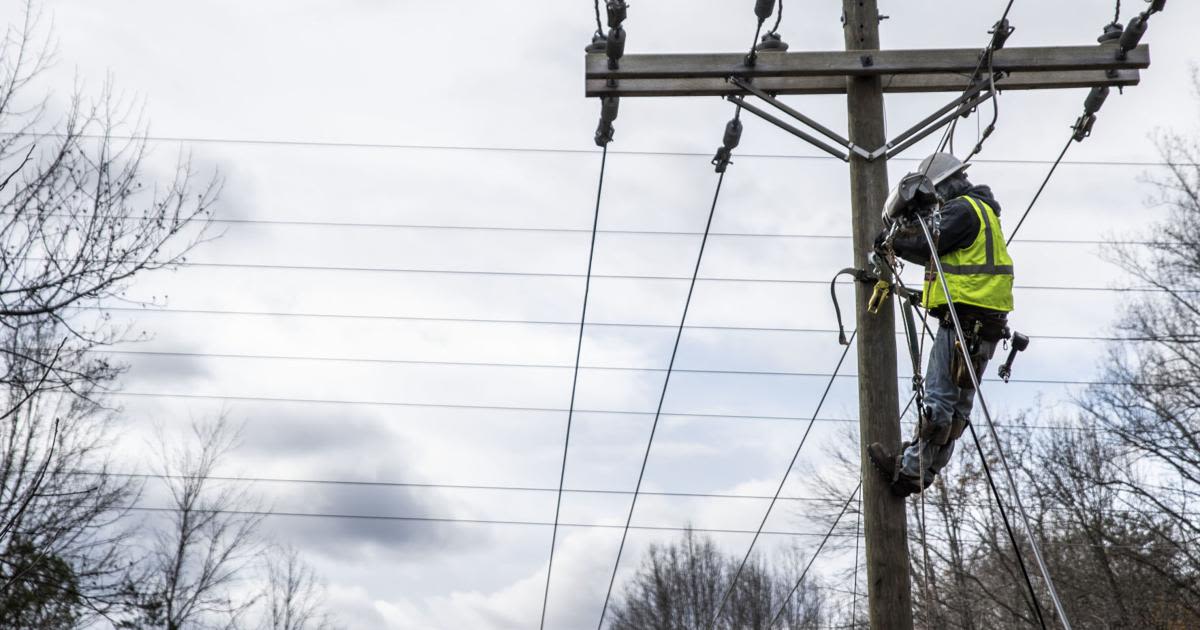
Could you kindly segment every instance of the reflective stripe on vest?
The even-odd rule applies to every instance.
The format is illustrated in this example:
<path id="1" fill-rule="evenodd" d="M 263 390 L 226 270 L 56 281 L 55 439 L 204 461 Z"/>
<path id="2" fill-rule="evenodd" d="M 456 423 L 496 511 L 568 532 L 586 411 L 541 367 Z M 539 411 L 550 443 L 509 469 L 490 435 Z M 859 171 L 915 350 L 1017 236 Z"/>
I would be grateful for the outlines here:
<path id="1" fill-rule="evenodd" d="M 942 268 L 946 276 L 946 282 L 956 304 L 964 304 L 1006 312 L 1013 310 L 1012 286 L 1014 274 L 1012 260 L 1008 255 L 998 217 L 990 206 L 969 196 L 962 196 L 975 210 L 980 222 L 980 230 L 971 245 L 941 257 Z M 936 272 L 932 266 L 927 270 L 924 297 L 925 307 L 931 309 L 945 305 L 947 301 L 940 282 L 936 279 Z"/>

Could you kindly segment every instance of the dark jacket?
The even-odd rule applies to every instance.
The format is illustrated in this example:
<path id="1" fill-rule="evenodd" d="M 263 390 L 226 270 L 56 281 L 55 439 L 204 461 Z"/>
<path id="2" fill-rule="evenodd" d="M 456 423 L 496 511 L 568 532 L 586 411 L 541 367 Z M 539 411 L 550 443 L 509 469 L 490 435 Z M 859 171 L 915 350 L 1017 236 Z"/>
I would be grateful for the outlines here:
<path id="1" fill-rule="evenodd" d="M 970 246 L 978 235 L 981 226 L 978 216 L 969 202 L 960 197 L 947 202 L 942 208 L 940 225 L 930 224 L 931 230 L 938 229 L 940 233 L 936 241 L 939 257 Z M 905 260 L 924 267 L 929 261 L 929 247 L 918 225 L 899 232 L 893 242 L 893 248 L 896 254 Z M 998 217 L 1001 213 L 1001 208 L 989 187 L 985 185 L 971 187 L 965 194 L 985 203 L 991 207 Z"/>

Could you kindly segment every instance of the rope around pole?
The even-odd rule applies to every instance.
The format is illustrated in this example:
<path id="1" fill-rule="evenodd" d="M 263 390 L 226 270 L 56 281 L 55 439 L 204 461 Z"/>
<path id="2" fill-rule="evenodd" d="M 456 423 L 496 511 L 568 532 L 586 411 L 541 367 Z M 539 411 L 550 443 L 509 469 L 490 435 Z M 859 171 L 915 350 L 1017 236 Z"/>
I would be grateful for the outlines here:
<path id="1" fill-rule="evenodd" d="M 658 404 L 634 493 L 623 531 L 621 541 L 610 579 L 597 629 L 602 630 L 612 592 L 635 509 L 664 403 L 686 321 L 688 310 L 690 306 L 708 238 L 725 176 L 723 171 L 718 179 L 712 203 L 698 253 L 694 270 L 680 321 Z"/>
<path id="2" fill-rule="evenodd" d="M 597 233 L 606 167 L 608 145 L 606 143 L 603 148 L 587 268 L 577 346 L 568 411 L 560 476 L 557 494 L 555 514 L 540 624 L 539 628 L 544 630 L 547 609 L 561 508 L 570 438 L 580 369 L 582 347 L 584 336 Z"/>
<path id="3" fill-rule="evenodd" d="M 715 628 L 726 603 L 736 587 L 745 567 L 773 509 L 776 504 L 797 461 L 800 453 L 808 438 L 820 412 L 842 367 L 857 333 L 857 329 L 851 336 L 818 403 L 810 421 L 776 490 L 741 562 L 713 615 L 708 626 L 710 630 Z"/>

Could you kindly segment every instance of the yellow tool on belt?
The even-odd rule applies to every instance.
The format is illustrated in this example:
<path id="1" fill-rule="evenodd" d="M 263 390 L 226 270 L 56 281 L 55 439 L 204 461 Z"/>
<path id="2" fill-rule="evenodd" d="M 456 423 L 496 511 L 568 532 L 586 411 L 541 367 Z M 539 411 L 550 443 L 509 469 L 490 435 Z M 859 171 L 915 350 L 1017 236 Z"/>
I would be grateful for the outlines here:
<path id="1" fill-rule="evenodd" d="M 872 314 L 878 314 L 883 304 L 889 296 L 891 290 L 891 286 L 889 282 L 885 280 L 879 280 L 875 285 L 873 293 L 867 305 L 867 311 Z"/>

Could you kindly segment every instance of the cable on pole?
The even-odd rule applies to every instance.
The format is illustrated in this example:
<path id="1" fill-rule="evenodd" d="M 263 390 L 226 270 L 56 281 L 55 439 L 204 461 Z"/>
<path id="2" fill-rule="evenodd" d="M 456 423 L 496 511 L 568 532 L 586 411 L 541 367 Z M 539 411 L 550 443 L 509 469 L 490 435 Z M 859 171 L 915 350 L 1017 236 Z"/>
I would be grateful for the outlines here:
<path id="1" fill-rule="evenodd" d="M 738 119 L 739 109 L 734 118 L 726 128 L 723 149 L 713 161 L 718 177 L 712 201 L 679 324 L 677 328 L 673 347 L 640 469 L 638 478 L 630 505 L 617 554 L 607 589 L 601 614 L 597 626 L 598 630 L 602 630 L 609 604 L 643 481 L 647 465 L 664 405 L 680 344 L 685 328 L 687 316 L 693 296 L 714 217 L 732 150 L 740 139 L 741 125 Z M 730 131 L 736 127 L 734 141 L 730 147 Z"/>
<path id="2" fill-rule="evenodd" d="M 958 341 L 965 357 L 966 368 L 987 422 L 1016 505 L 1023 522 L 1030 545 L 1060 620 L 1065 630 L 1071 630 L 1071 625 L 1041 551 L 1027 513 L 1020 497 L 1020 491 L 1006 457 L 983 393 L 980 388 L 980 380 L 970 357 L 966 355 L 970 346 L 967 342 L 942 266 L 934 241 L 924 217 L 917 215 L 917 219 L 931 253 L 931 260 L 935 266 L 937 277 L 946 296 L 948 308 Z M 1036 607 L 1037 595 L 1031 580 L 1026 580 Z M 1014 536 L 1012 543 L 1020 558 L 1019 546 Z M 995 496 L 998 504 L 1003 504 L 998 492 Z M 981 448 L 980 457 L 985 457 Z"/>
<path id="3" fill-rule="evenodd" d="M 1020 228 L 1041 196 L 1073 142 L 1080 143 L 1091 136 L 1099 112 L 1112 92 L 1108 86 L 1097 86 L 1092 88 L 1084 102 L 1084 111 L 1071 128 L 1071 135 L 1050 168 L 1031 201 L 1012 232 L 1009 236 L 1008 243 L 1012 242 Z M 1166 0 L 1149 0 L 1151 6 L 1131 20 L 1128 27 L 1122 27 L 1119 22 L 1121 1 L 1117 0 L 1116 16 L 1111 24 L 1106 25 L 1098 40 L 1102 45 L 1115 47 L 1117 57 L 1122 60 L 1129 51 L 1137 47 L 1147 31 L 1150 17 L 1164 9 Z"/>
<path id="4" fill-rule="evenodd" d="M 541 617 L 539 628 L 544 629 L 547 609 L 562 501 L 570 439 L 574 413 L 588 305 L 597 234 L 607 157 L 607 141 L 602 146 L 604 150 L 602 155 L 591 238 L 587 266 L 587 276 L 585 282 L 576 352 L 568 411 L 560 476 L 556 498 L 556 505 Z"/>
<path id="5" fill-rule="evenodd" d="M 737 586 L 739 580 L 748 562 L 761 533 L 765 527 L 773 509 L 779 498 L 806 442 L 827 399 L 838 374 L 844 363 L 856 334 L 857 330 L 851 337 L 844 349 L 827 384 L 807 426 L 772 498 L 737 570 L 731 580 L 711 618 L 707 628 L 711 630 L 715 629 L 718 621 L 729 598 Z"/>
<path id="6" fill-rule="evenodd" d="M 848 498 L 841 510 L 809 561 L 787 597 L 783 598 L 781 607 L 766 627 L 773 628 L 786 610 L 788 602 L 800 587 L 816 559 L 834 533 L 840 521 L 861 489 L 862 485 L 861 479 L 858 485 Z"/>

